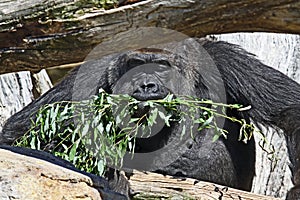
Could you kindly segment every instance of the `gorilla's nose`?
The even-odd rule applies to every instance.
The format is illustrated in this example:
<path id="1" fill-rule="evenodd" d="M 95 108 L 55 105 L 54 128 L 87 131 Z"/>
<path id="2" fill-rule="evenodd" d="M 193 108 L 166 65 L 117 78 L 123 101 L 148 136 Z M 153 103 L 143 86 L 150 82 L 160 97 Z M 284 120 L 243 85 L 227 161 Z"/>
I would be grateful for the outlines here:
<path id="1" fill-rule="evenodd" d="M 135 89 L 132 96 L 138 100 L 142 101 L 149 100 L 161 99 L 165 97 L 167 94 L 167 93 L 164 88 L 155 82 L 151 81 L 145 81 L 135 86 Z"/>

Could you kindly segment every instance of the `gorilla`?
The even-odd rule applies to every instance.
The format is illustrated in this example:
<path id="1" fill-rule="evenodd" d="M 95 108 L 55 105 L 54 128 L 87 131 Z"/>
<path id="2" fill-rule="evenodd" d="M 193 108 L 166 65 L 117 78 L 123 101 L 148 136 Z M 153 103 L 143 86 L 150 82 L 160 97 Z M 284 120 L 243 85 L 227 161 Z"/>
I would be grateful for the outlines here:
<path id="1" fill-rule="evenodd" d="M 45 94 L 8 119 L 0 136 L 0 144 L 12 144 L 14 140 L 24 134 L 30 127 L 30 118 L 37 109 L 43 105 L 60 101 L 81 100 L 96 94 L 100 88 L 111 94 L 126 93 L 141 101 L 152 99 L 161 99 L 170 94 L 189 95 L 205 99 L 210 99 L 230 104 L 241 104 L 252 108 L 245 111 L 227 109 L 227 115 L 240 119 L 251 120 L 255 123 L 279 128 L 285 130 L 291 162 L 291 168 L 295 187 L 289 191 L 287 199 L 300 199 L 300 170 L 299 165 L 300 153 L 298 132 L 300 125 L 299 121 L 300 85 L 282 73 L 262 63 L 251 54 L 237 46 L 226 42 L 194 38 L 196 39 L 185 39 L 165 46 L 147 47 L 108 55 L 101 58 L 89 61 L 71 71 L 66 78 Z M 213 143 L 214 129 L 205 129 L 198 133 L 198 129 L 192 129 L 194 137 L 186 139 L 183 143 L 180 137 L 184 124 L 175 122 L 169 127 L 161 127 L 157 134 L 147 138 L 137 138 L 135 150 L 137 157 L 125 159 L 125 166 L 132 168 L 144 169 L 181 177 L 191 177 L 245 190 L 250 190 L 255 171 L 255 147 L 253 138 L 246 144 L 239 141 L 240 125 L 227 120 L 219 120 L 221 126 L 228 131 L 227 139 L 222 137 Z M 195 43 L 204 50 L 191 52 L 191 47 L 195 47 Z M 191 127 L 191 121 L 186 120 L 186 127 Z"/>

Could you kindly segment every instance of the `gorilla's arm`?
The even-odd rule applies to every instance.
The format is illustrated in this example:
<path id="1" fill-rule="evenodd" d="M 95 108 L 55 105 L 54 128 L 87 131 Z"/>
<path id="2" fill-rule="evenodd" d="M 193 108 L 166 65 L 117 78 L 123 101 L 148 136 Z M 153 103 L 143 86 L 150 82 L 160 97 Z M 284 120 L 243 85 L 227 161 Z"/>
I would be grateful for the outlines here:
<path id="1" fill-rule="evenodd" d="M 109 59 L 112 63 L 113 61 L 112 57 L 108 57 L 107 59 L 102 59 L 102 64 L 96 61 L 92 61 L 83 65 L 84 71 L 80 71 L 79 72 L 80 68 L 76 68 L 69 73 L 65 79 L 64 79 L 58 84 L 43 95 L 29 104 L 20 111 L 11 116 L 6 122 L 0 134 L 0 144 L 6 144 L 11 145 L 17 138 L 21 136 L 29 130 L 31 121 L 30 118 L 32 117 L 34 118 L 36 113 L 38 109 L 44 105 L 62 101 L 81 100 L 89 97 L 92 95 L 96 94 L 95 88 L 109 89 L 108 72 L 103 69 L 102 65 L 106 67 Z M 95 80 L 99 80 L 96 83 Z"/>
<path id="2" fill-rule="evenodd" d="M 243 119 L 249 117 L 255 122 L 271 126 L 276 126 L 283 129 L 287 140 L 287 144 L 291 163 L 291 169 L 295 186 L 288 192 L 287 199 L 290 200 L 299 199 L 300 195 L 300 114 L 300 85 L 282 73 L 270 67 L 263 64 L 252 55 L 235 45 L 224 42 L 217 42 L 213 44 L 210 42 L 204 44 L 204 48 L 208 51 L 213 58 L 222 76 L 226 89 L 229 101 L 228 103 L 239 103 L 245 105 L 251 105 L 252 109 L 248 111 L 239 113 Z"/>

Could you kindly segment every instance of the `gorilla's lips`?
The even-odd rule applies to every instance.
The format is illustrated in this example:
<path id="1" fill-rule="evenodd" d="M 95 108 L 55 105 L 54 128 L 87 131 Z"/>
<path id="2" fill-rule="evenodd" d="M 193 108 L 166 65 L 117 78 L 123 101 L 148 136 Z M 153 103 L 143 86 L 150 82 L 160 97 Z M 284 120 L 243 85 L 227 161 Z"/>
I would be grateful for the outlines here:
<path id="1" fill-rule="evenodd" d="M 172 114 L 171 115 L 171 119 L 177 122 L 180 117 L 180 106 L 176 105 L 173 105 L 177 108 L 172 107 L 172 109 L 169 108 L 164 106 L 164 105 L 157 103 L 155 103 L 153 107 L 149 105 L 149 102 L 145 101 L 140 101 L 136 106 L 132 115 L 133 118 L 145 118 L 140 121 L 143 122 L 144 122 L 148 116 L 152 114 L 150 114 L 153 110 L 153 109 L 157 108 L 159 112 L 163 112 L 165 116 Z M 171 98 L 176 98 L 175 95 Z M 159 118 L 161 117 L 159 116 L 158 116 Z M 162 100 L 161 98 L 160 100 Z"/>
<path id="2" fill-rule="evenodd" d="M 141 101 L 153 100 L 157 100 L 165 98 L 168 94 L 168 92 L 162 91 L 164 92 L 154 93 L 149 93 L 143 92 L 135 93 L 131 96 L 138 100 Z"/>

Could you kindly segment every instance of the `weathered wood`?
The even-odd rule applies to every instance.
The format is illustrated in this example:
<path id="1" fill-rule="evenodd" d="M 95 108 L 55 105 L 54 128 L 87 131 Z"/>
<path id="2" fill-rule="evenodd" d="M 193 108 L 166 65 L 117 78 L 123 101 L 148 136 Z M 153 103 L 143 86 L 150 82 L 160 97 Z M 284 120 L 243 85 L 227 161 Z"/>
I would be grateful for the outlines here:
<path id="1" fill-rule="evenodd" d="M 0 183 L 0 199 L 21 199 L 25 200 L 52 199 L 89 199 L 98 200 L 102 199 L 99 192 L 93 186 L 93 181 L 88 177 L 81 174 L 42 160 L 17 154 L 7 150 L 0 149 L 0 165 L 1 169 L 0 176 L 1 176 Z"/>
<path id="2" fill-rule="evenodd" d="M 172 177 L 149 172 L 145 173 L 137 171 L 134 171 L 129 180 L 131 187 L 135 194 L 133 199 L 139 200 L 154 199 L 186 199 L 209 200 L 215 200 L 219 199 L 226 200 L 230 200 L 234 199 L 239 200 L 278 200 L 277 198 L 269 197 L 255 194 L 211 183 L 202 181 L 198 181 L 190 178 L 180 179 Z"/>
<path id="3" fill-rule="evenodd" d="M 293 33 L 300 33 L 300 2 L 295 0 L 280 0 L 276 1 L 262 0 L 231 1 L 225 0 L 215 0 L 197 1 L 175 0 L 164 1 L 156 0 L 147 0 L 134 4 L 106 11 L 97 10 L 81 15 L 75 13 L 80 10 L 75 3 L 81 0 L 68 0 L 48 1 L 38 0 L 24 1 L 8 0 L 0 3 L 0 74 L 14 71 L 27 70 L 37 71 L 43 68 L 82 61 L 95 45 L 127 30 L 133 30 L 137 27 L 163 27 L 179 31 L 190 36 L 203 36 L 209 34 L 242 31 L 267 31 Z M 73 18 L 64 18 L 61 13 L 74 13 Z"/>
<path id="4" fill-rule="evenodd" d="M 5 74 L 0 76 L 0 133 L 1 131 L 5 121 L 13 114 L 20 110 L 25 106 L 30 103 L 33 99 L 32 90 L 33 85 L 30 76 L 30 72 L 18 72 L 20 73 L 15 73 Z"/>
<path id="5" fill-rule="evenodd" d="M 23 72 L 4 74 L 0 76 L 0 133 L 3 125 L 8 118 L 12 115 L 20 110 L 25 106 L 31 102 L 35 98 L 36 98 L 48 90 L 52 87 L 52 85 L 48 76 L 45 71 L 42 70 L 39 74 L 34 74 L 32 77 L 30 72 Z M 33 76 L 34 78 L 37 81 L 33 81 Z"/>
<path id="6" fill-rule="evenodd" d="M 53 87 L 53 85 L 45 69 L 44 69 L 37 73 L 38 74 L 32 73 L 31 79 L 32 78 L 33 85 L 33 89 L 32 89 L 34 97 L 37 98 L 39 97 L 46 92 L 51 88 Z"/>

